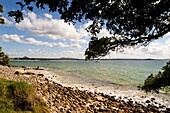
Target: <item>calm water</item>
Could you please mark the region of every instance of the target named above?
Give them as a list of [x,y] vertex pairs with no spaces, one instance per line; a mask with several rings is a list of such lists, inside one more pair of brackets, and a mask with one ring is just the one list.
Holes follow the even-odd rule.
[[18,66],[27,66],[36,67],[38,66],[46,68],[55,73],[59,73],[62,76],[68,77],[72,82],[72,79],[78,78],[79,82],[90,82],[88,83],[96,82],[107,83],[123,85],[132,85],[136,86],[143,82],[147,77],[148,76],[152,73],[156,74],[165,65],[168,60],[103,60],[98,63],[94,61],[74,60],[64,60],[60,61],[12,61],[12,64]]
[[155,98],[157,103],[160,103],[170,108],[170,97],[169,99],[170,94],[158,93],[160,94],[147,94],[142,91],[137,90],[137,85],[142,84],[147,77],[152,73],[155,74],[159,71],[161,71],[161,68],[165,65],[168,60],[103,60],[98,63],[94,61],[74,60],[69,60],[65,61],[64,60],[60,61],[12,61],[12,64],[17,66],[21,66],[36,67],[38,66],[46,68],[51,72],[53,72],[49,74],[53,76],[53,80],[58,82],[65,86],[78,87],[79,89],[92,91],[93,92],[100,92],[111,95],[117,95],[117,97],[122,96],[128,96],[133,97],[134,100],[140,102],[144,102],[144,104],[146,100],[140,97],[144,96],[148,99],[151,98]]

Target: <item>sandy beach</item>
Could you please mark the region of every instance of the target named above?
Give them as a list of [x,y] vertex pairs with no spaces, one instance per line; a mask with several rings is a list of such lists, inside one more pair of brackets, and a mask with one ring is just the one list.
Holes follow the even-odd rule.
[[102,87],[96,84],[88,85],[89,86],[73,85],[67,84],[67,81],[63,82],[64,80],[61,76],[57,75],[44,69],[29,68],[21,67],[14,67],[0,66],[0,77],[10,80],[19,81],[24,81],[28,83],[33,85],[36,89],[36,91],[37,95],[38,95],[45,100],[52,113],[66,113],[64,112],[73,113],[96,113],[100,112],[109,113],[147,113],[170,113],[170,109],[169,106],[163,104],[158,102],[156,98],[149,95],[145,95],[144,93],[139,93],[142,94],[137,96],[139,97],[135,97],[136,94],[128,94],[125,89],[125,91],[120,93],[121,89],[119,89],[115,90],[115,88],[111,89],[108,89],[111,87]]

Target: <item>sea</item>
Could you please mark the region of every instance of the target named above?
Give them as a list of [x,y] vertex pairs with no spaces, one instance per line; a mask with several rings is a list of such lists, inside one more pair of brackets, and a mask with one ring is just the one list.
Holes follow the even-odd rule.
[[90,91],[97,92],[104,92],[107,94],[116,94],[120,96],[124,95],[127,96],[136,96],[141,97],[145,95],[159,99],[158,101],[167,106],[170,107],[170,100],[169,98],[170,94],[168,93],[163,92],[159,94],[149,94],[149,95],[144,92],[140,91],[138,91],[137,86],[144,83],[144,81],[151,73],[154,75],[158,73],[160,71],[162,71],[162,67],[166,65],[166,62],[170,61],[169,60],[161,59],[149,59],[145,60],[137,59],[114,59],[112,60],[94,60],[90,61],[80,60],[31,60],[11,61],[11,64],[16,66],[37,67],[44,68],[51,72],[52,75],[57,82],[67,86],[79,87],[79,89],[92,90]]

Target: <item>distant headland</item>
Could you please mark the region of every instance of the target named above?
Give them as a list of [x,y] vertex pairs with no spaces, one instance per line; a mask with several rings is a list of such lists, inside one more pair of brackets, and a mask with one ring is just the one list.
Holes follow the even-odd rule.
[[[65,57],[57,58],[32,58],[25,56],[23,57],[18,57],[10,58],[10,60],[84,60],[86,59],[76,58],[69,58]],[[160,59],[146,58],[111,58],[109,59],[93,59],[96,60],[170,60],[170,59]]]

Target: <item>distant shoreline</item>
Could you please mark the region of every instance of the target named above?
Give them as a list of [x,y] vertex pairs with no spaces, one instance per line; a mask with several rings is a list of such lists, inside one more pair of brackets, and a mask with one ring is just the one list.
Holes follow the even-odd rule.
[[[26,58],[22,57],[24,58],[17,57],[15,58],[10,58],[10,60],[84,60],[86,59],[72,58],[27,58],[29,57]],[[170,59],[157,59],[147,58],[141,59],[143,58],[139,59],[141,58],[115,58],[111,59],[94,59],[91,61],[95,60],[93,61],[98,60],[170,60]]]

